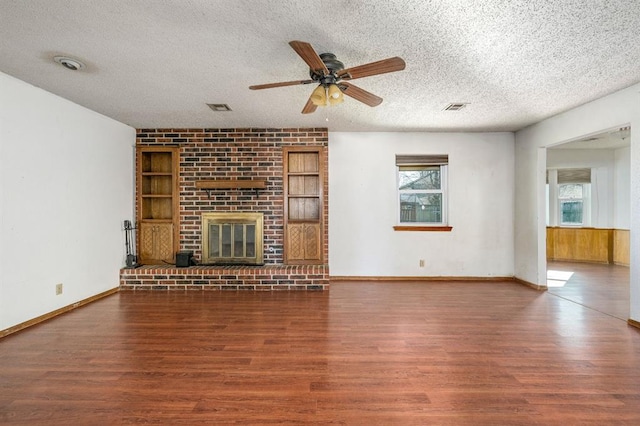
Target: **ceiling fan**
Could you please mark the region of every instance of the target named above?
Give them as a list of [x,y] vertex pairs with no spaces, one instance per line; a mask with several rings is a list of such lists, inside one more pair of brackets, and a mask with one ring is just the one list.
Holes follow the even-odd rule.
[[318,55],[309,43],[301,41],[291,41],[289,44],[310,68],[310,79],[255,85],[248,87],[253,90],[314,83],[318,83],[302,110],[303,114],[313,113],[319,106],[334,105],[343,101],[343,93],[373,108],[383,102],[381,98],[348,82],[355,79],[403,70],[405,66],[404,60],[399,57],[394,57],[350,68],[345,69],[343,63],[338,60],[333,53],[325,53]]

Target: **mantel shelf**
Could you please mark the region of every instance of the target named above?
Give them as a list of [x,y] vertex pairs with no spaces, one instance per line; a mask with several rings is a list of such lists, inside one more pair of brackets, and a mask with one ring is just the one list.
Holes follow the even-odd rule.
[[258,190],[266,187],[266,180],[200,180],[195,182],[195,187],[198,189],[202,189],[206,191],[209,198],[212,190],[229,189],[254,189],[257,197],[258,193]]

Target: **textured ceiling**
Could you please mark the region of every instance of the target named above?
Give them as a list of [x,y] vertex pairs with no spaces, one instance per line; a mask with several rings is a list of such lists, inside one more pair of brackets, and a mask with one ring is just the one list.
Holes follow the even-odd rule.
[[[162,0],[1,0],[0,5],[0,71],[135,127],[327,127],[332,131],[513,131],[640,81],[640,5],[637,0],[566,0],[562,1],[496,0],[386,0],[372,1],[336,0],[313,1],[299,0]],[[256,91],[248,90],[249,85],[309,78],[307,66],[287,43],[293,39],[311,43],[318,53],[332,52],[348,67],[398,55],[407,63],[405,71],[354,80],[354,84],[385,99],[374,109],[349,98],[339,106],[322,108],[307,116],[300,113],[314,85],[293,86]],[[69,71],[51,60],[59,54],[80,58],[88,66],[82,71]],[[206,103],[227,103],[232,112],[212,112]],[[442,111],[451,102],[469,103],[459,112]]]

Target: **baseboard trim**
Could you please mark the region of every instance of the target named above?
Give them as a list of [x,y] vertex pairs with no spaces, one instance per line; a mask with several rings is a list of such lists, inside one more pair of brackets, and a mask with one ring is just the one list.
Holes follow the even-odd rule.
[[547,291],[547,287],[542,285],[534,284],[524,280],[514,277],[489,277],[455,276],[382,276],[329,276],[330,281],[342,281],[346,282],[361,281],[411,281],[434,282],[452,281],[481,282],[493,281],[502,282],[514,282],[534,289],[538,291]]
[[431,282],[454,281],[488,281],[511,282],[515,281],[513,277],[479,277],[463,276],[465,277],[457,276],[330,276],[329,281],[424,281]]
[[538,291],[547,291],[549,287],[541,285],[532,283],[525,280],[519,279],[521,278],[514,277],[514,281],[520,284],[534,289]]
[[114,288],[66,306],[40,316],[0,331],[0,338],[2,338],[9,335],[46,321],[57,316],[75,309],[113,294],[119,292],[119,287]]
[[640,329],[640,321],[637,321],[632,319],[628,319],[627,321],[628,325],[629,325],[636,328]]

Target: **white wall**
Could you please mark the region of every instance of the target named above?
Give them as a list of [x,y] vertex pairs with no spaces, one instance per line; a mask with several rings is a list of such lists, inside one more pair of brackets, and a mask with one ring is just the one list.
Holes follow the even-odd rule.
[[640,169],[640,141],[634,135],[634,129],[640,128],[640,83],[545,120],[516,133],[515,164],[516,169],[515,224],[515,275],[522,280],[546,286],[545,233],[545,185],[546,147],[627,125],[631,125],[630,170],[630,211],[631,247],[630,289],[631,297],[630,317],[635,320],[640,320],[640,231]]
[[628,147],[615,150],[614,155],[615,170],[614,175],[614,228],[619,229],[624,229],[628,230],[630,225],[630,184],[631,180],[630,171],[630,159],[631,149]]
[[[329,259],[331,276],[435,276],[474,277],[513,276],[514,152],[514,137],[512,133],[351,133],[331,132],[329,136]],[[453,228],[452,232],[410,232],[394,231],[392,227],[398,223],[395,154],[448,154],[449,223]],[[419,268],[419,259],[425,259],[425,267]]]
[[[133,147],[136,130],[4,74],[0,74],[0,331],[118,286],[119,282],[119,269],[123,266],[124,246],[121,221],[133,217]],[[55,296],[56,283],[63,283],[63,294]]]

